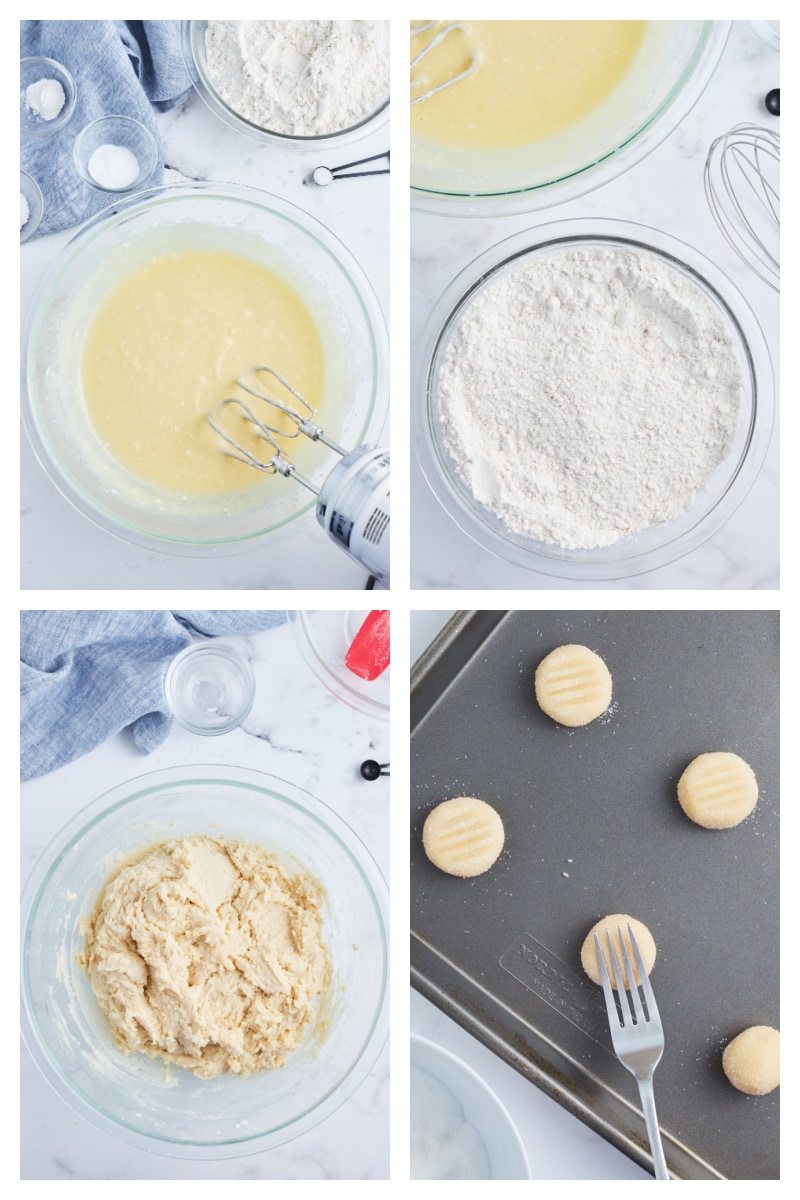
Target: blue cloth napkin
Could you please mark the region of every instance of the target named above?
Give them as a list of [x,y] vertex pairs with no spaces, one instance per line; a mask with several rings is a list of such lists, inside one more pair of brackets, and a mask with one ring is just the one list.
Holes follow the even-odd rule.
[[199,634],[213,636],[269,629],[285,621],[284,612],[195,610],[156,611],[36,610],[21,613],[21,776],[23,780],[42,775],[86,753],[122,729],[129,728],[136,746],[148,754],[168,736],[173,720],[165,702],[164,679],[169,662]]
[[178,103],[192,87],[181,52],[181,21],[21,21],[21,57],[43,56],[55,59],[68,69],[76,82],[77,106],[68,124],[54,134],[21,138],[21,167],[38,182],[44,198],[44,215],[34,237],[75,226],[111,204],[113,197],[90,188],[79,176],[73,162],[73,145],[78,134],[87,123],[101,116],[116,115],[133,117],[147,128],[160,146],[157,166],[146,186],[155,186],[162,182],[164,164],[153,109],[164,111]]

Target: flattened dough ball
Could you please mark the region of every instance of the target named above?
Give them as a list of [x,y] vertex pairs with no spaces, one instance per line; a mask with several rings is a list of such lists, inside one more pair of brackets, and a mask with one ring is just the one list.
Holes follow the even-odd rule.
[[736,754],[728,752],[703,753],[695,758],[684,771],[678,783],[678,799],[686,815],[696,823],[706,828],[715,829],[729,828],[737,825],[748,816],[755,806],[758,796],[758,787],[755,775],[749,765]]
[[423,827],[423,843],[427,856],[433,864],[446,873],[461,877],[473,877],[481,874],[490,868],[498,858],[504,843],[504,827],[499,814],[486,802],[473,797],[458,797],[440,803],[428,814]]
[[544,712],[558,723],[570,727],[582,726],[599,717],[610,705],[612,693],[612,679],[607,666],[600,657],[586,646],[572,644],[558,647],[545,657],[536,669],[535,690],[537,701]]
[[780,1035],[778,1030],[767,1026],[754,1026],[746,1029],[733,1039],[725,1048],[722,1059],[723,1070],[731,1084],[739,1090],[750,1095],[765,1095],[774,1090],[780,1084]]
[[598,938],[611,985],[616,991],[616,981],[608,947],[607,932],[610,936],[623,979],[628,983],[619,931],[621,929],[637,986],[642,981],[628,931],[630,925],[647,974],[651,973],[656,957],[656,946],[650,930],[640,921],[625,914],[613,914],[604,918],[592,927],[583,944],[581,952],[581,960],[584,971],[595,984],[602,985],[599,960],[594,940],[595,932]]

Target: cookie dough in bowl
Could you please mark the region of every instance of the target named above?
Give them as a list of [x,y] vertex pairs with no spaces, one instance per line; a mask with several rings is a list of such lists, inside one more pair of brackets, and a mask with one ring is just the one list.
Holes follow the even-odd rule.
[[[388,900],[385,882],[371,856],[349,827],[321,801],[286,782],[249,769],[211,766],[163,770],[129,781],[94,801],[66,826],[39,860],[23,893],[23,1035],[34,1060],[62,1099],[93,1125],[137,1147],[182,1158],[209,1159],[246,1155],[278,1145],[316,1125],[348,1098],[370,1070],[388,1032]],[[162,942],[141,954],[141,973],[151,972],[145,992],[163,992],[158,1019],[170,1026],[164,1039],[151,1012],[129,1004],[129,1026],[140,1022],[146,1032],[132,1033],[125,1053],[83,967],[87,938],[110,881],[148,862],[163,878],[150,892],[136,936]],[[283,985],[288,1017],[296,999],[299,1019],[284,1047],[281,1033],[271,1038],[275,1053],[252,1065],[238,1050],[241,1022],[217,1014],[214,1038],[229,1045],[209,1055],[207,1078],[199,1043],[213,1040],[197,1029],[213,1009],[241,1003],[248,992],[256,1009],[269,990],[277,998]],[[251,918],[268,922],[286,940],[276,962],[244,935]],[[240,977],[233,997],[217,989],[213,974],[221,963]],[[312,966],[303,1001],[297,970],[309,950]],[[166,1054],[135,1044],[145,1040],[169,1042]],[[164,845],[181,846],[171,867],[163,862]],[[195,912],[180,915],[182,892],[195,900]],[[272,1016],[261,1010],[247,1024],[269,1026]],[[237,846],[238,867],[217,848]],[[197,899],[203,894],[218,916],[211,920]],[[124,918],[118,928],[122,945],[129,945]],[[109,975],[107,992],[127,985]],[[216,945],[208,953],[198,950],[203,938]],[[121,908],[137,910],[132,892]]]

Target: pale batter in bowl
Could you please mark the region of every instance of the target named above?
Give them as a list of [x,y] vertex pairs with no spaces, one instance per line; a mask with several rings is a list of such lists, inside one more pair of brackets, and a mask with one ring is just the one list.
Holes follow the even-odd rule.
[[[248,466],[224,453],[220,436],[208,424],[207,417],[226,397],[248,398],[235,382],[253,366],[265,364],[277,371],[316,409],[323,393],[324,361],[320,337],[307,306],[283,278],[254,260],[230,252],[198,249],[163,254],[131,271],[102,302],[89,329],[83,357],[83,387],[89,417],[103,445],[127,470],[161,490],[209,496],[237,492],[254,486],[263,478]],[[225,408],[224,428],[263,462],[273,453],[235,406]],[[249,401],[258,415],[286,433],[293,427],[277,409]],[[275,393],[284,403],[297,405],[288,391],[276,384]]]

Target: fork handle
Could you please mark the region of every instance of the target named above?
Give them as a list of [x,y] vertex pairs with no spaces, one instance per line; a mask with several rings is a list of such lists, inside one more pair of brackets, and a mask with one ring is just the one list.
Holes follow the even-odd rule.
[[652,1077],[644,1079],[637,1079],[643,1111],[653,1159],[655,1178],[662,1180],[669,1180],[670,1176],[667,1167],[662,1145],[655,1104]]

